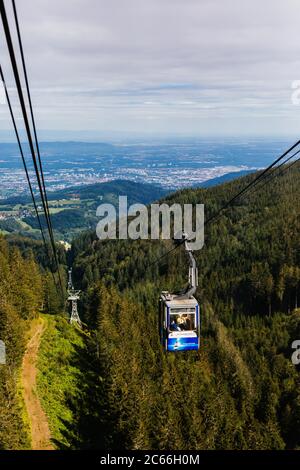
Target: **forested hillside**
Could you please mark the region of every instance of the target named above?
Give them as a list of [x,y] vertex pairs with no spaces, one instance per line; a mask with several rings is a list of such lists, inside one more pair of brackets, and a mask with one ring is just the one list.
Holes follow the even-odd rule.
[[[108,430],[104,445],[96,426],[93,432],[94,446],[165,449],[272,449],[295,448],[299,447],[300,414],[299,373],[291,361],[291,342],[300,336],[300,312],[297,308],[300,277],[300,200],[298,192],[300,181],[300,169],[294,169],[238,203],[207,228],[205,235],[205,247],[196,254],[199,270],[199,287],[196,295],[202,310],[202,345],[199,353],[164,353],[159,345],[157,303],[160,290],[181,288],[187,281],[187,261],[180,249],[158,265],[151,263],[172,246],[169,242],[133,241],[97,241],[93,234],[85,234],[73,243],[74,270],[77,286],[84,290],[81,315],[84,321],[97,332],[99,353],[106,393],[101,421]],[[205,203],[207,217],[254,177],[250,175],[214,188],[182,191],[170,196],[168,202],[193,203]]]
[[[8,352],[8,366],[0,366],[0,447],[5,448],[22,448],[28,446],[26,426],[18,393],[18,372],[24,348],[27,321],[40,311],[51,314],[43,317],[48,326],[42,340],[39,362],[38,391],[48,419],[55,448],[86,449],[296,449],[300,448],[300,391],[299,370],[291,361],[291,342],[300,338],[300,311],[298,307],[300,282],[300,199],[298,194],[300,171],[294,168],[268,185],[238,202],[205,230],[205,248],[195,253],[199,270],[199,286],[196,295],[201,307],[201,347],[199,352],[165,353],[160,346],[158,331],[158,298],[161,290],[182,288],[186,284],[188,263],[182,247],[157,264],[153,262],[173,245],[169,241],[99,241],[94,233],[86,232],[74,240],[68,260],[73,267],[75,287],[81,289],[80,315],[86,327],[82,333],[61,317],[62,307],[54,287],[47,260],[41,243],[19,237],[0,239],[0,338],[6,341]],[[172,194],[166,200],[171,203],[205,203],[207,218],[255,176],[247,176],[213,188],[189,189]],[[63,276],[67,261],[61,249],[59,255]]]
[[25,347],[28,329],[32,319],[36,318],[41,310],[46,308],[49,303],[51,296],[55,295],[57,307],[60,301],[56,298],[55,288],[52,278],[47,269],[43,269],[36,263],[32,250],[26,250],[26,256],[22,256],[18,248],[8,245],[4,238],[0,236],[0,339],[6,344],[6,365],[0,365],[0,449],[21,449],[30,447],[28,420],[25,413],[20,384],[20,369]]

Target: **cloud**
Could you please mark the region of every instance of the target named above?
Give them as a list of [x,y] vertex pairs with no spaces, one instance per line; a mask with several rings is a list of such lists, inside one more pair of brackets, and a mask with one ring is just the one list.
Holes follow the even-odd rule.
[[[17,4],[37,121],[41,129],[52,129],[136,132],[144,133],[221,134],[273,133],[280,134],[297,132],[299,107],[291,105],[291,82],[300,78],[299,29],[298,22],[300,7],[298,0],[243,0],[109,0],[19,0]],[[13,86],[3,34],[0,34],[0,52],[9,85]],[[2,119],[5,112],[0,106],[1,127],[5,126]],[[10,20],[9,2],[6,2]]]

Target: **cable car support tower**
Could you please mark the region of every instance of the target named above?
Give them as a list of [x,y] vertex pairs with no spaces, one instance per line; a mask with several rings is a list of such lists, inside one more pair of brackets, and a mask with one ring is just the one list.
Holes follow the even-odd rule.
[[175,243],[176,241],[178,246],[184,243],[185,250],[189,258],[189,275],[188,280],[189,278],[188,286],[182,291],[177,294],[173,297],[184,298],[188,299],[193,297],[196,292],[198,285],[198,270],[194,256],[193,251],[188,243],[189,239],[187,234],[184,231],[182,234],[182,240],[178,241],[174,239]]
[[72,270],[71,268],[68,272],[68,300],[71,304],[70,324],[74,324],[75,323],[81,328],[82,328],[82,324],[79,316],[78,311],[77,303],[80,298],[80,290],[75,290],[72,281]]

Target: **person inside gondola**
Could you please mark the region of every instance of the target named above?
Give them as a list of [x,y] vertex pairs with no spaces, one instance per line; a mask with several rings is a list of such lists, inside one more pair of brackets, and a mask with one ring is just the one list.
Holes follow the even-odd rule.
[[177,323],[180,329],[180,331],[186,330],[187,329],[186,326],[186,315],[182,314],[181,314],[178,316]]
[[188,315],[186,314],[180,314],[177,319],[177,324],[179,331],[186,331],[191,329],[191,321]]
[[179,325],[177,324],[175,319],[173,319],[170,324],[170,330],[173,331],[181,331],[181,329]]
[[186,314],[184,314],[184,329],[186,330],[190,330],[191,328],[191,321],[188,315]]

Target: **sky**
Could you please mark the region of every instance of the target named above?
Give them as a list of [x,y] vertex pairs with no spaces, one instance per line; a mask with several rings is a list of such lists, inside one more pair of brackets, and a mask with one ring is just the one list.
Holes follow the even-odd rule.
[[[84,138],[97,140],[132,137],[195,137],[199,138],[219,136],[239,137],[250,136],[297,136],[300,122],[300,105],[292,102],[293,82],[300,80],[300,0],[16,0],[37,125],[41,136],[47,138]],[[21,121],[2,26],[0,24],[0,57],[20,127]],[[7,107],[3,103],[0,107],[0,136],[8,136],[11,128]],[[10,0],[5,0],[11,27],[14,32]]]

